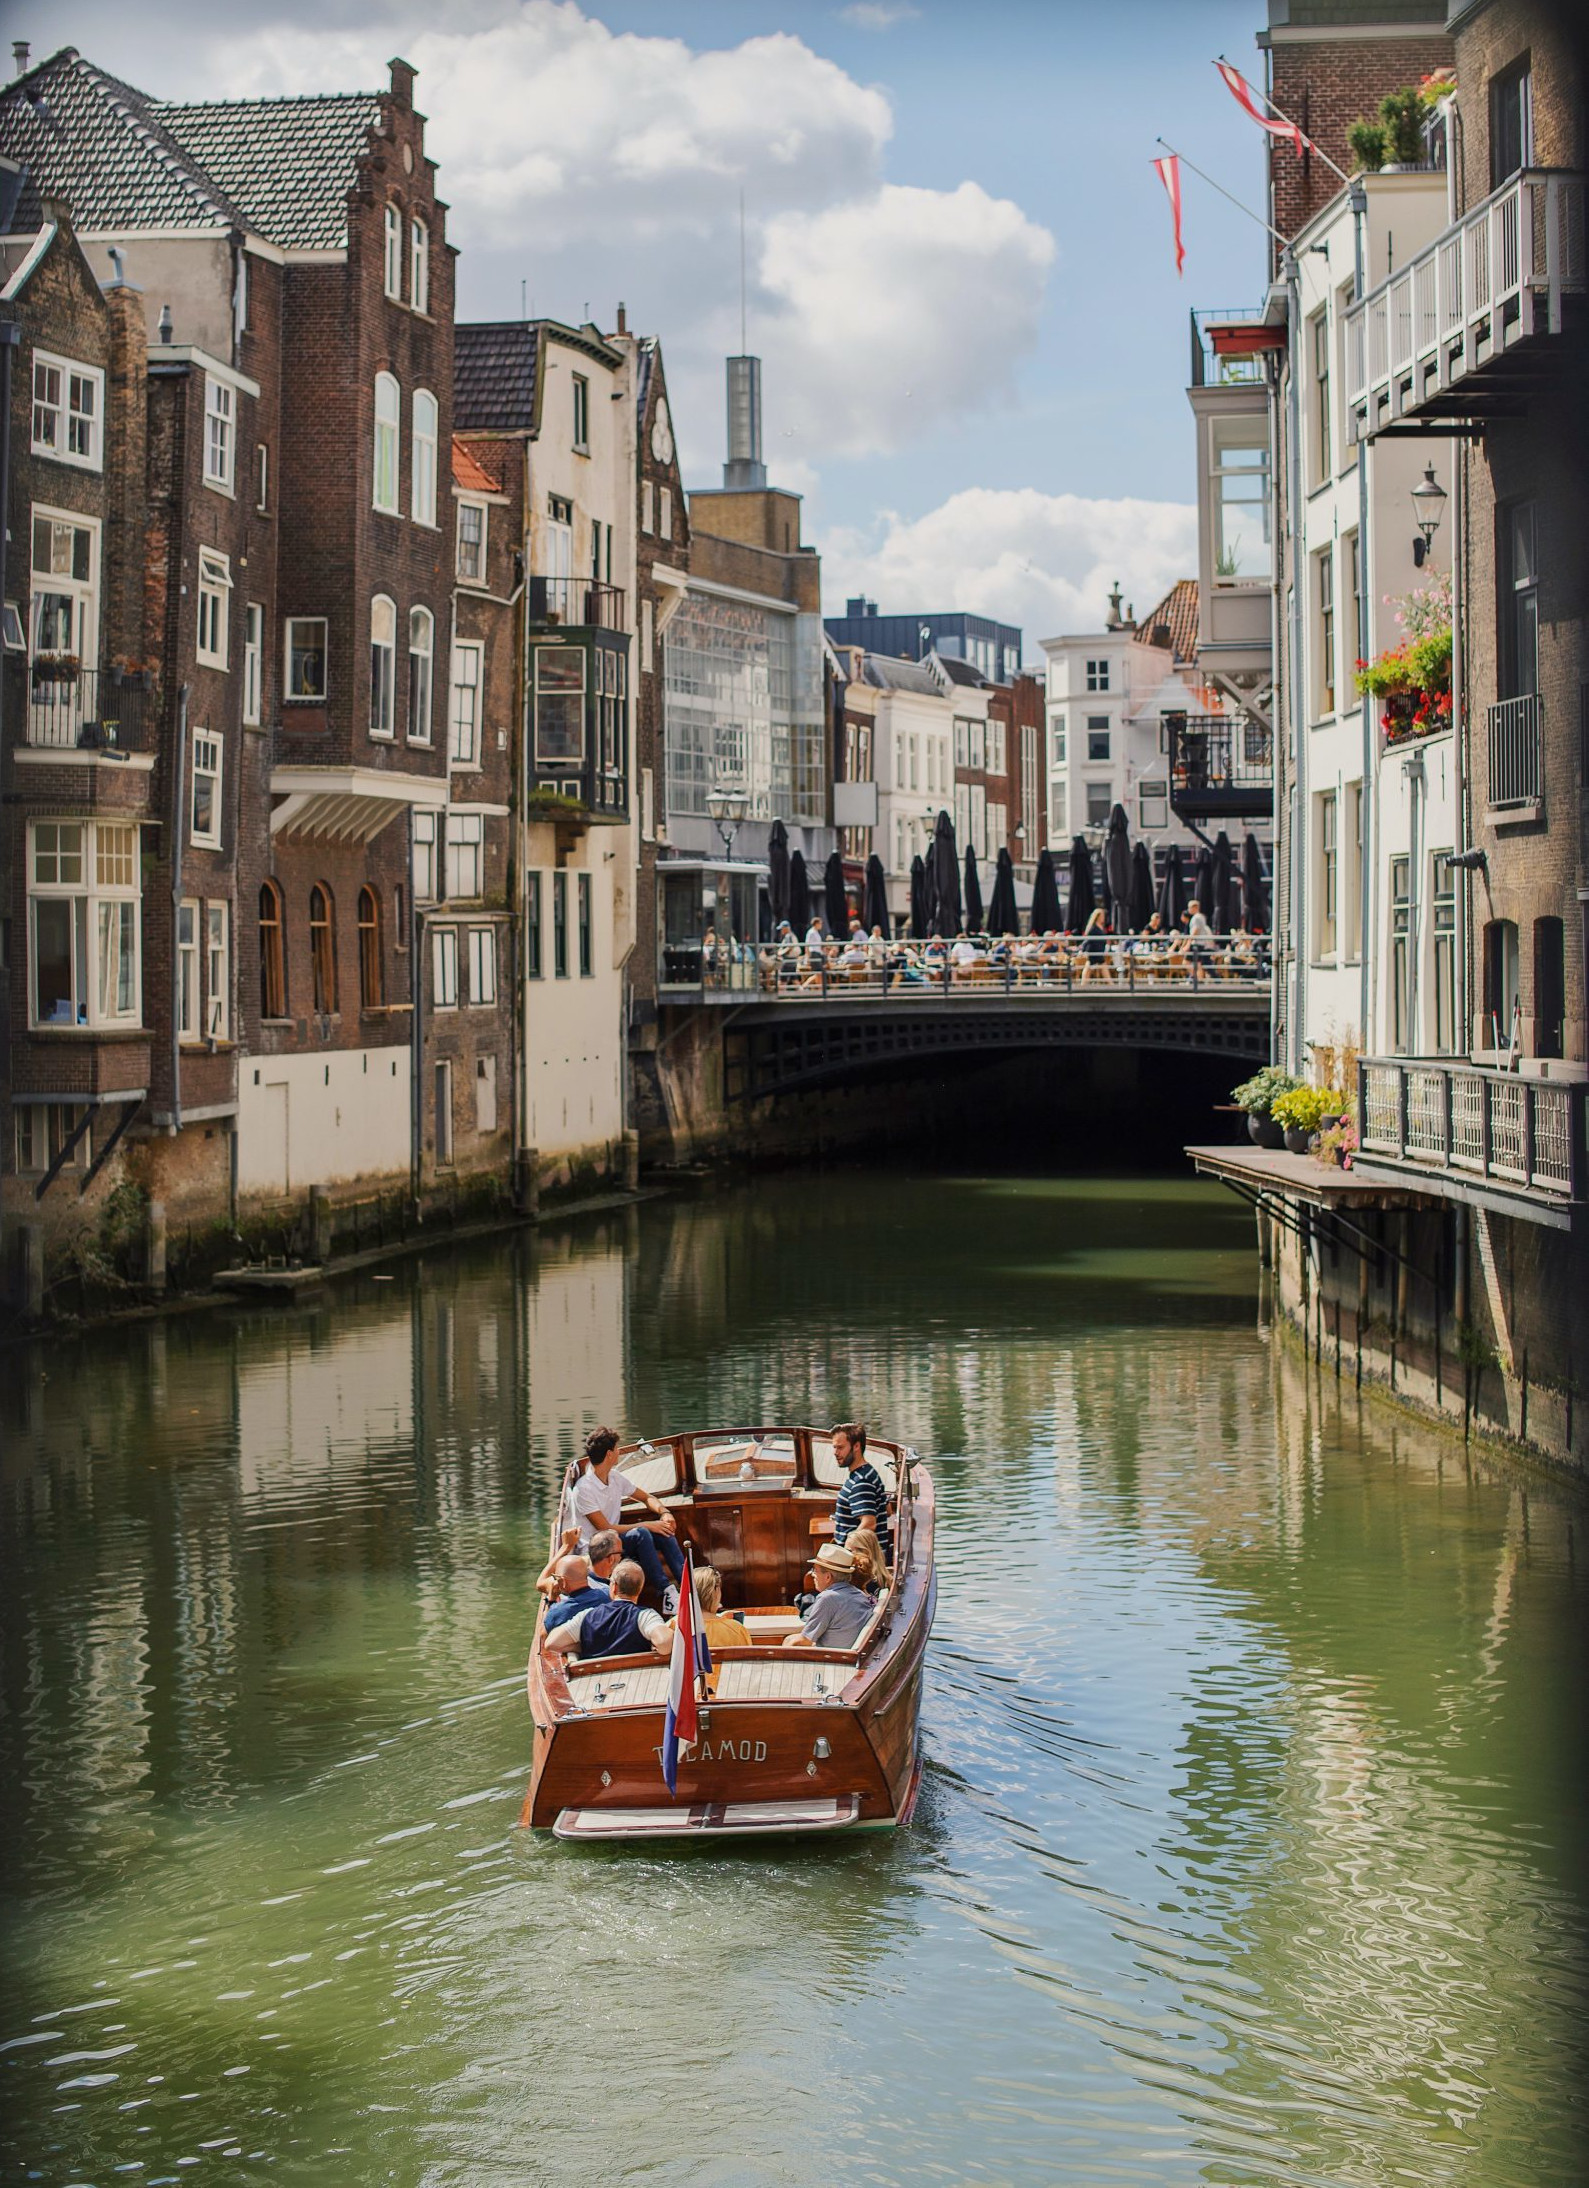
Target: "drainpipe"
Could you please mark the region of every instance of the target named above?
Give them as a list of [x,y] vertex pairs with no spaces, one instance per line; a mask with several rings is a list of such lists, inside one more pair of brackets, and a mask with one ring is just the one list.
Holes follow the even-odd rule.
[[[423,930],[414,883],[413,833],[414,805],[407,807],[409,946],[411,998],[410,1019],[411,1125],[410,1137],[411,1199],[417,1211],[420,1201],[422,1170],[423,1037],[422,1014],[424,983],[421,955]],[[440,842],[434,847],[436,857],[444,856],[444,845]]]
[[[1361,700],[1362,774],[1358,808],[1360,846],[1358,882],[1358,936],[1360,972],[1359,1043],[1364,1052],[1373,1050],[1370,1032],[1372,946],[1371,910],[1372,906],[1374,747],[1373,699],[1366,693]],[[1371,555],[1369,470],[1373,444],[1365,439],[1358,447],[1358,603],[1357,658],[1367,660],[1370,653],[1370,629],[1373,588]],[[1349,186],[1354,242],[1354,302],[1360,302],[1366,293],[1367,257],[1366,234],[1367,192],[1360,177]]]
[[[6,580],[6,551],[10,502],[11,413],[14,353],[21,340],[21,326],[13,320],[0,322],[0,601],[4,601]],[[5,672],[4,655],[0,652],[0,755],[10,751],[4,718],[4,694],[9,682]],[[8,1022],[0,1028],[0,1063],[7,1086],[10,1081],[10,1030]],[[7,1227],[0,1209],[0,1243],[4,1242]],[[25,656],[22,675],[27,675]]]
[[[1468,443],[1455,439],[1451,444],[1453,481],[1452,612],[1452,751],[1455,849],[1459,858],[1472,849],[1471,802],[1471,772],[1469,764],[1470,719],[1466,693],[1465,634],[1466,572],[1468,545],[1466,499]],[[1453,1044],[1457,1056],[1468,1055],[1472,1049],[1473,919],[1472,871],[1465,865],[1456,865],[1457,973],[1456,1022],[1453,1027]]]
[[1291,577],[1289,682],[1295,758],[1291,804],[1292,957],[1295,979],[1291,1070],[1303,1074],[1307,928],[1305,919],[1307,783],[1307,731],[1301,652],[1305,573],[1298,568],[1297,547],[1301,528],[1300,419],[1301,304],[1299,267],[1294,253],[1288,246],[1282,254],[1282,270],[1287,289],[1288,313],[1287,466],[1288,526],[1291,548]]
[[174,757],[171,802],[171,829],[172,972],[170,1050],[172,1082],[169,1133],[174,1139],[181,1130],[180,1033],[180,919],[182,895],[183,824],[188,726],[189,686],[185,683],[179,688],[176,748]]

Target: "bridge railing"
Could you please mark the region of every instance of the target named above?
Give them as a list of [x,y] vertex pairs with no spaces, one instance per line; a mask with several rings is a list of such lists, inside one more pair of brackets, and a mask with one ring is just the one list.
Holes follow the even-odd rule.
[[1106,935],[1085,939],[1077,935],[1038,943],[1012,939],[1006,950],[976,949],[956,960],[953,944],[939,952],[917,943],[775,947],[719,953],[698,952],[665,966],[658,993],[667,1001],[742,1002],[755,999],[805,1005],[878,1001],[967,1002],[997,998],[1051,1000],[1058,995],[1110,992],[1264,992],[1270,983],[1269,938],[1241,936],[1167,939]]

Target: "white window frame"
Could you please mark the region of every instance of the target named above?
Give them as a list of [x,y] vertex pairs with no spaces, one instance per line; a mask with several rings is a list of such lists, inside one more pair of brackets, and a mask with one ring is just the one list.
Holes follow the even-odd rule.
[[269,448],[267,442],[261,441],[256,444],[256,513],[269,513]]
[[1050,717],[1050,727],[1051,764],[1054,768],[1068,765],[1068,717],[1061,712]]
[[[221,845],[222,807],[221,803],[224,766],[224,745],[220,734],[197,727],[193,733],[190,801],[189,806],[189,840],[195,845],[217,848]],[[209,826],[201,829],[199,822],[199,790],[201,782],[209,784]]]
[[[370,685],[369,736],[378,741],[389,742],[395,739],[395,716],[397,649],[397,612],[395,602],[384,593],[372,596],[370,611]],[[377,666],[377,653],[385,655],[384,671]],[[381,626],[385,626],[387,635],[379,635]]]
[[[77,468],[100,472],[103,467],[105,375],[102,369],[81,364],[60,355],[36,348],[33,352],[31,453]],[[41,398],[40,385],[41,373],[46,376],[46,392]],[[48,375],[56,376],[53,390],[48,386]],[[80,398],[88,396],[90,405],[85,409]]]
[[445,839],[445,891],[447,899],[475,900],[482,896],[484,881],[484,817],[478,813],[449,810],[446,816]]
[[641,605],[640,646],[640,665],[642,673],[654,673],[655,661],[655,607],[651,598],[644,598]]
[[1108,659],[1087,659],[1085,666],[1086,690],[1090,693],[1107,693],[1111,690],[1110,671],[1111,665]]
[[1049,787],[1049,835],[1051,843],[1056,843],[1070,833],[1068,799],[1068,782],[1061,778],[1052,778]]
[[1169,825],[1168,778],[1141,779],[1138,785],[1139,829],[1144,832],[1166,830]]
[[175,999],[178,1037],[184,1043],[195,1044],[199,1041],[201,1017],[200,994],[201,967],[199,939],[200,905],[198,900],[184,898],[178,906],[177,949],[177,994]]
[[237,434],[237,390],[212,372],[205,375],[205,419],[203,475],[205,485],[228,496],[234,495]]
[[[14,1106],[16,1167],[19,1176],[42,1173],[73,1137],[83,1119],[85,1105],[65,1103],[18,1103]],[[85,1133],[62,1163],[62,1170],[79,1171],[91,1158],[91,1130]]]
[[195,657],[199,664],[225,671],[229,668],[229,612],[232,581],[228,557],[213,548],[200,547],[198,551],[198,570]]
[[400,515],[400,450],[401,388],[395,376],[383,371],[375,375],[372,453],[372,503],[382,513]]
[[227,900],[206,900],[204,933],[205,983],[204,1027],[206,1039],[225,1040],[229,1037],[230,1015],[230,907]]
[[659,534],[664,541],[671,542],[673,535],[673,499],[670,487],[665,485],[659,488],[659,510],[658,514]]
[[437,926],[432,929],[432,1007],[436,1010],[457,1009],[459,1002],[458,929],[453,926]]
[[438,523],[438,478],[439,406],[433,392],[422,388],[414,392],[411,405],[411,486],[410,515],[413,522],[434,529]]
[[[98,665],[101,534],[99,521],[77,513],[33,504],[29,534],[30,556],[30,593],[28,631],[30,656],[36,660],[42,650],[40,625],[44,595],[70,600],[77,635],[74,649],[81,669],[93,669]],[[54,558],[55,526],[86,534],[89,544],[89,574],[87,578],[37,568],[37,529],[41,523],[51,527],[51,562]]]
[[245,726],[258,726],[261,720],[263,699],[264,607],[261,603],[247,602],[245,607],[241,720]]
[[588,455],[590,451],[590,382],[587,375],[575,373],[571,375],[572,391],[572,446],[575,453]]
[[[472,586],[482,586],[486,581],[489,510],[485,502],[472,498],[459,498],[455,536],[455,571],[460,583]],[[476,568],[466,567],[464,521],[466,511],[479,516],[480,526]]]
[[449,761],[454,768],[477,769],[480,765],[481,698],[483,689],[484,643],[477,641],[459,641],[453,645],[449,691]]
[[498,992],[497,977],[497,937],[495,926],[475,926],[468,929],[469,961],[469,1001],[472,1007],[490,1007],[496,1004]]
[[[284,698],[305,703],[324,703],[328,696],[329,672],[329,641],[328,618],[321,616],[289,616],[284,619],[283,690]],[[298,627],[317,625],[321,633],[320,657],[322,665],[322,686],[315,692],[295,691],[292,684],[293,632]]]
[[649,479],[642,481],[640,523],[642,532],[648,535],[655,531],[655,490],[653,482]]
[[409,240],[409,303],[414,312],[429,316],[429,286],[430,242],[428,224],[417,215],[411,218]]
[[395,200],[389,200],[384,209],[383,224],[383,284],[385,296],[394,301],[402,301],[403,249],[403,212]]
[[[71,819],[30,822],[28,843],[29,955],[27,1005],[30,1025],[90,1031],[103,1026],[135,1027],[141,1023],[141,879],[138,823]],[[70,928],[74,1017],[41,1019],[36,1015],[39,907],[65,900],[73,906]],[[44,831],[75,830],[75,849],[67,847],[64,854],[74,862],[75,874],[59,879],[61,840],[57,833],[53,854],[40,841]],[[120,1001],[123,981],[116,979],[116,1000],[107,1004],[105,981],[112,962],[119,968],[126,953],[128,1002]],[[54,856],[55,874],[45,872],[45,859]]]
[[437,880],[438,814],[433,810],[414,810],[411,818],[412,838],[411,884],[416,902],[432,902],[437,900]]
[[429,747],[433,741],[435,617],[428,607],[417,604],[410,609],[408,647],[408,704],[407,737],[411,745]]

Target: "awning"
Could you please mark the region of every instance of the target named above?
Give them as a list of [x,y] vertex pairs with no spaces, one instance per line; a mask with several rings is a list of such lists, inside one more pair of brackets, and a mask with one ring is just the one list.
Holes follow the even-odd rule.
[[344,843],[367,843],[404,812],[415,807],[441,812],[448,802],[446,779],[371,768],[286,765],[271,770],[270,795],[281,802],[274,804],[269,822],[273,838],[312,838]]

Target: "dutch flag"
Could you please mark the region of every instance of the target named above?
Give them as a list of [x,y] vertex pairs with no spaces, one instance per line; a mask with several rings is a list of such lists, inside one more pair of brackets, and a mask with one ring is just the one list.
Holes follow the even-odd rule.
[[708,1646],[699,1624],[699,1613],[693,1585],[693,1564],[687,1552],[670,1659],[668,1696],[661,1753],[663,1773],[671,1796],[675,1797],[679,1750],[693,1747],[698,1737],[698,1698],[701,1682],[712,1668]]

